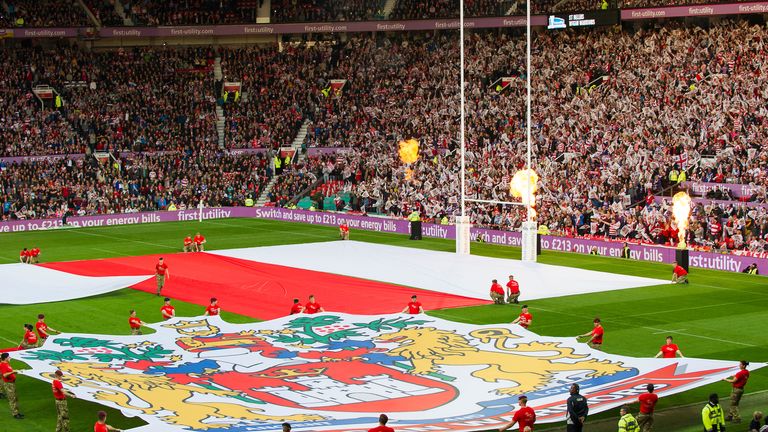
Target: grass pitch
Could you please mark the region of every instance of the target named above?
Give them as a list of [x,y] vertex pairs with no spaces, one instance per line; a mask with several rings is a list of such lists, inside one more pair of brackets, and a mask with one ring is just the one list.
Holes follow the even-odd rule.
[[[588,331],[595,316],[600,316],[606,329],[605,351],[639,357],[655,355],[667,334],[672,334],[685,356],[729,360],[765,361],[768,353],[768,335],[764,326],[768,319],[764,305],[768,298],[768,279],[748,275],[693,269],[690,285],[664,285],[532,301],[529,305],[534,316],[533,331],[546,336],[572,336]],[[179,252],[184,235],[200,231],[206,236],[208,249],[223,249],[336,240],[337,228],[251,219],[229,219],[95,228],[67,229],[7,234],[1,234],[0,263],[18,262],[18,251],[25,247],[41,247],[41,261],[58,261]],[[37,313],[45,313],[50,327],[69,332],[127,334],[127,311],[134,308],[145,321],[156,321],[160,304],[154,295],[127,289],[109,294],[72,301],[22,306],[0,305],[0,316],[4,325],[0,329],[0,346],[13,346],[21,340],[23,323],[34,323]],[[26,420],[13,420],[6,401],[0,401],[0,430],[9,432],[48,431],[55,429],[55,412],[50,386],[42,382],[20,376],[17,383],[20,407],[27,416]],[[701,431],[699,411],[710,392],[718,392],[727,407],[728,383],[715,384],[661,399],[658,408],[675,410],[658,413],[656,431]],[[543,263],[623,274],[667,279],[672,272],[669,265],[546,251],[538,260]],[[511,321],[519,311],[514,306],[487,306],[434,311],[429,313],[450,320],[479,324],[505,323]],[[453,252],[454,241],[430,239],[415,242],[402,235],[383,234],[352,230],[351,236],[354,240]],[[753,373],[747,388],[748,395],[742,407],[742,416],[748,420],[754,407],[768,411],[768,398],[755,392],[768,388],[768,370],[762,369]],[[78,400],[70,400],[71,427],[73,431],[90,430],[100,406]],[[473,254],[519,260],[520,249],[473,243]],[[618,413],[606,413],[590,419],[589,431],[616,431],[613,420]],[[144,424],[139,419],[123,417],[118,411],[109,410],[109,424],[126,429]],[[201,306],[174,301],[178,315],[199,315]],[[224,319],[233,322],[250,322],[253,318],[225,313]],[[563,430],[557,426],[541,426],[537,430]],[[731,426],[729,430],[746,430],[745,426]],[[24,368],[23,364],[16,362],[13,367]]]

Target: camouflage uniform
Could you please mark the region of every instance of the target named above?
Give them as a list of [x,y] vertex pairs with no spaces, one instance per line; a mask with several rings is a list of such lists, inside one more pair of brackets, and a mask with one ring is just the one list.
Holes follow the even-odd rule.
[[68,407],[66,399],[62,400],[55,400],[56,407],[57,413],[57,417],[56,432],[70,432]]
[[17,401],[16,390],[15,382],[3,382],[5,395],[9,402],[10,408],[12,415],[16,416],[20,414]]

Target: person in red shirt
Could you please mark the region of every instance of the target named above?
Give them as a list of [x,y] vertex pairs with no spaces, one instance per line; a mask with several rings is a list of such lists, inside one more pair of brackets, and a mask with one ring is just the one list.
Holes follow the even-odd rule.
[[36,348],[38,345],[38,336],[34,331],[34,327],[30,324],[24,324],[25,333],[22,341],[20,345],[23,349],[27,349]]
[[30,263],[35,264],[39,263],[40,248],[34,247],[29,252]]
[[70,432],[69,421],[69,415],[67,401],[67,397],[76,398],[74,394],[64,388],[61,379],[63,375],[62,370],[57,370],[54,374],[54,378],[52,382],[52,390],[55,402],[57,413],[57,419],[56,432]]
[[493,300],[495,304],[504,304],[504,300],[505,294],[503,287],[500,285],[496,279],[492,280],[492,285],[490,289],[490,296],[492,300]]
[[110,432],[108,431],[120,432],[121,430],[111,426],[106,423],[107,413],[104,411],[100,411],[96,414],[98,419],[94,425],[94,432]]
[[730,397],[730,405],[726,421],[731,421],[735,423],[740,423],[741,419],[739,409],[739,404],[744,392],[744,388],[748,381],[750,374],[747,369],[749,362],[745,360],[741,360],[739,364],[739,371],[732,377],[726,378],[723,380],[732,384],[732,391]]
[[175,317],[175,310],[174,306],[171,305],[171,299],[167,297],[164,300],[164,304],[161,308],[161,312],[163,320],[167,320],[171,318]]
[[316,302],[315,297],[314,295],[310,295],[307,303],[304,308],[304,313],[309,314],[314,314],[320,312],[324,312],[324,310],[320,304]]
[[511,422],[505,426],[499,429],[499,432],[505,431],[511,428],[516,424],[518,424],[520,432],[533,432],[533,426],[536,420],[536,415],[533,409],[527,406],[527,396],[521,394],[518,398],[520,409],[515,412]]
[[204,245],[206,241],[205,237],[198,232],[194,237],[195,249],[198,253],[204,251]]
[[164,286],[166,279],[170,279],[170,275],[168,265],[164,261],[162,257],[160,257],[155,267],[157,287],[156,295],[160,296],[161,291]]
[[38,320],[35,325],[39,338],[40,345],[42,345],[48,337],[50,332],[57,333],[55,334],[60,334],[61,332],[55,329],[49,327],[45,322],[45,314],[38,314]]
[[672,283],[679,284],[683,283],[688,284],[688,272],[681,266],[675,261],[673,263],[674,269],[673,267]]
[[666,340],[666,344],[661,347],[655,358],[663,357],[664,358],[675,358],[678,354],[681,358],[685,358],[679,349],[678,345],[674,344],[672,336],[667,336]]
[[26,264],[30,263],[30,253],[27,248],[23,248],[23,249],[20,253],[20,262]]
[[517,281],[515,281],[513,275],[509,275],[509,280],[507,284],[506,283],[507,289],[507,302],[510,304],[514,303],[515,304],[519,304],[520,289]]
[[5,396],[9,402],[11,412],[16,419],[23,419],[24,415],[20,413],[17,400],[15,383],[16,379],[16,374],[10,364],[10,355],[7,352],[0,354],[0,375],[2,379],[5,391]]
[[379,425],[376,427],[368,430],[368,432],[394,432],[394,429],[390,427],[386,426],[386,425],[388,421],[388,416],[385,414],[381,414],[379,417]]
[[339,227],[339,231],[341,240],[349,240],[349,228],[347,224],[346,223],[342,223]]
[[655,388],[653,384],[646,385],[647,393],[642,394],[638,397],[639,405],[639,413],[637,417],[637,421],[641,432],[648,432],[652,430],[654,421],[653,414],[659,397],[654,392]]
[[514,324],[518,324],[522,327],[526,329],[531,325],[532,321],[532,315],[529,313],[527,305],[523,305],[521,311],[520,315],[511,323]]
[[592,349],[600,350],[603,343],[604,329],[601,324],[601,320],[598,318],[593,319],[593,328],[590,332],[577,336],[577,338],[590,337],[587,343]]
[[187,235],[184,239],[183,244],[183,252],[194,252],[195,250],[195,245],[191,235]]
[[131,335],[142,335],[141,327],[147,325],[139,319],[136,315],[136,310],[130,310],[129,320],[128,320],[131,331]]
[[298,298],[294,298],[293,300],[293,304],[290,310],[290,315],[299,314],[303,312],[304,308],[304,307],[300,302]]
[[411,300],[407,305],[400,313],[406,313],[414,315],[420,313],[424,313],[424,311],[421,303],[417,301],[417,296],[412,294]]
[[207,316],[216,316],[220,314],[220,306],[219,308],[217,297],[216,299],[215,297],[210,299],[210,303],[209,305],[206,309],[204,315]]

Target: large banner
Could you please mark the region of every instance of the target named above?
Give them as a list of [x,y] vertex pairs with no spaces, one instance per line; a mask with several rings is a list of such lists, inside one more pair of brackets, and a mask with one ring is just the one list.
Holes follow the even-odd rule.
[[761,14],[768,13],[768,2],[749,2],[748,3],[710,4],[651,8],[635,9],[627,9],[621,11],[621,20],[655,19],[681,17],[713,16],[722,15],[747,14]]
[[[231,324],[216,317],[177,318],[150,326],[157,332],[142,336],[119,336],[84,334],[63,334],[49,338],[42,347],[12,354],[32,367],[23,374],[49,382],[57,369],[64,373],[62,383],[80,398],[120,409],[126,416],[138,416],[150,424],[143,430],[233,432],[276,430],[286,420],[297,430],[361,430],[375,426],[378,413],[388,413],[391,426],[460,431],[495,428],[509,421],[519,396],[525,394],[538,415],[537,424],[564,421],[569,385],[579,383],[593,414],[634,402],[651,382],[661,397],[709,384],[736,373],[738,362],[697,359],[661,359],[615,356],[591,349],[572,338],[541,337],[518,326],[474,326],[421,315],[369,316],[325,313],[316,315],[295,315],[261,323]],[[648,347],[649,356],[656,353],[656,347]],[[752,364],[752,370],[765,365]]]
[[712,183],[706,182],[695,182],[687,181],[682,183],[683,187],[691,190],[692,194],[704,196],[709,192],[715,190],[728,191],[736,198],[749,197],[756,193],[760,193],[764,190],[763,186],[748,184]]

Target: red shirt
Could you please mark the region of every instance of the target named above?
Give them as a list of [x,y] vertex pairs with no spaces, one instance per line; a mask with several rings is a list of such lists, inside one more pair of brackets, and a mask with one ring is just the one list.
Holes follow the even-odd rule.
[[191,245],[193,242],[192,238],[188,236],[184,238],[184,245],[187,246]]
[[305,307],[304,312],[308,314],[314,314],[319,312],[321,308],[320,304],[316,302],[308,302]]
[[300,303],[296,303],[294,304],[293,304],[290,310],[290,315],[302,313],[303,307]]
[[602,326],[596,326],[592,331],[593,338],[591,342],[595,344],[602,344],[603,340],[604,330]]
[[370,428],[368,432],[394,432],[394,429],[390,427],[381,425],[380,425],[376,427],[371,429]]
[[340,230],[344,232],[348,232],[349,230],[349,228],[347,224],[341,224],[340,226]]
[[413,303],[413,301],[408,303],[408,313],[411,314],[416,314],[420,313],[421,307],[421,303],[417,301]]
[[651,393],[644,393],[638,397],[640,408],[640,413],[648,414],[652,414],[654,412],[655,406],[658,400],[658,395]]
[[6,382],[15,382],[16,378],[15,372],[7,377],[3,374],[10,372],[13,372],[13,370],[9,363],[4,362],[0,362],[0,373],[3,377],[3,381]]
[[168,319],[172,317],[175,311],[175,310],[174,306],[170,305],[164,305],[161,307],[161,311],[163,318],[164,319]]
[[30,252],[26,250],[22,250],[20,253],[21,258],[22,257],[26,257],[30,256]]
[[506,285],[510,293],[515,294],[521,293],[520,292],[519,285],[517,281],[511,280]]
[[38,248],[33,248],[30,252],[30,256],[35,257],[39,256],[40,252],[40,249]]
[[66,395],[63,391],[63,385],[60,380],[56,379],[54,379],[52,383],[52,389],[54,398],[58,400],[64,400],[66,399]]
[[98,420],[94,425],[94,432],[108,432],[108,428],[107,428],[106,424],[99,423]]
[[687,275],[688,273],[684,268],[679,265],[678,265],[674,268],[673,273],[679,277],[681,277]]
[[505,293],[503,288],[500,284],[496,283],[493,283],[491,287],[491,292],[498,293],[496,294],[504,295]]
[[530,407],[526,406],[527,407],[522,407],[513,414],[513,420],[518,422],[519,427],[519,431],[523,431],[527,427],[531,427],[531,430],[533,430],[533,426],[536,418],[534,410]]
[[732,384],[734,388],[738,388],[743,389],[747,383],[750,374],[748,370],[744,369],[745,370],[741,370],[734,375],[734,380]]
[[518,324],[524,328],[528,328],[532,319],[532,315],[529,313],[522,313],[519,315],[520,321],[519,319]]
[[661,347],[660,351],[662,352],[662,357],[665,358],[675,358],[676,354],[679,349],[677,345],[675,344],[666,344]]
[[24,338],[27,344],[33,345],[37,343],[38,339],[37,335],[32,331],[28,330],[25,333]]
[[47,332],[48,328],[47,323],[38,321],[35,325],[38,333],[41,339],[46,339],[48,336]]
[[141,326],[141,320],[137,317],[129,317],[129,320],[128,320],[130,328],[135,329],[139,329]]
[[168,265],[164,263],[160,264],[159,262],[157,265],[156,263],[156,275],[162,276],[166,276],[167,274]]
[[194,238],[194,242],[198,244],[198,245],[203,243],[205,240],[204,236],[200,235],[196,235]]
[[210,316],[214,316],[219,315],[220,311],[220,306],[211,304],[206,309],[207,314]]

